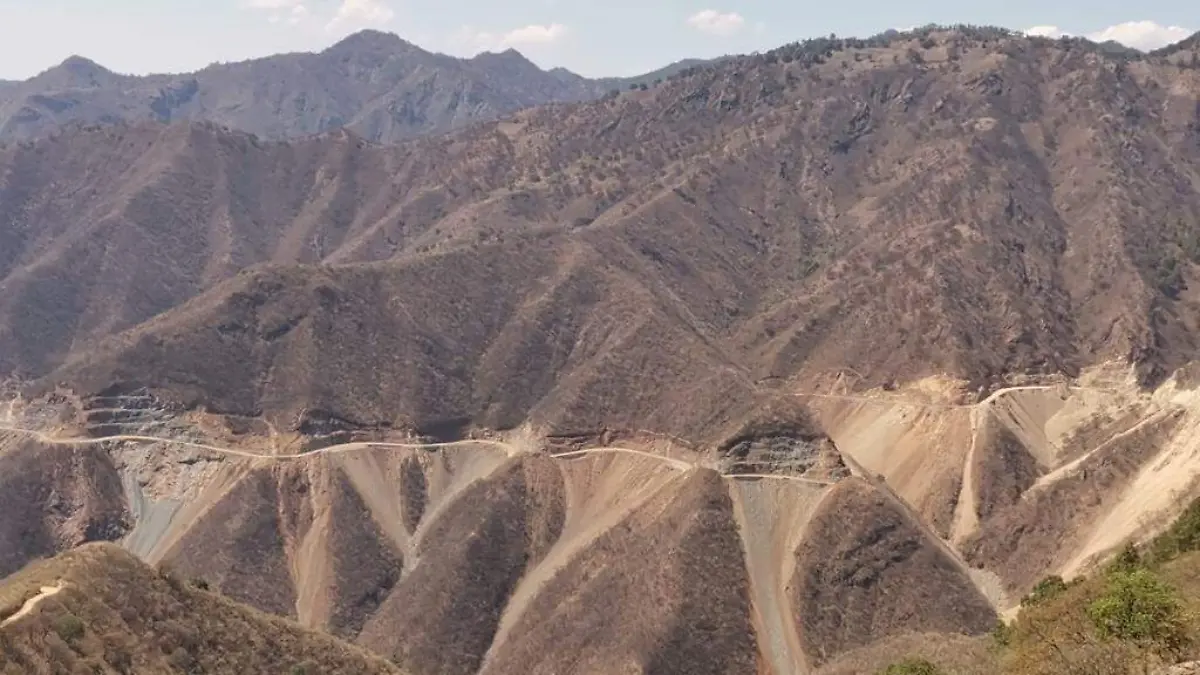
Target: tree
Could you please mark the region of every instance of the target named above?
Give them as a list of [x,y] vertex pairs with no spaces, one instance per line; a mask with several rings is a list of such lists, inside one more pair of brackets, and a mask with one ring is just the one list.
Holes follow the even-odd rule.
[[1140,568],[1131,570],[1116,570],[1108,576],[1106,592],[1087,606],[1087,614],[1101,638],[1122,640],[1164,656],[1179,654],[1188,642],[1182,607],[1174,589],[1146,569]]

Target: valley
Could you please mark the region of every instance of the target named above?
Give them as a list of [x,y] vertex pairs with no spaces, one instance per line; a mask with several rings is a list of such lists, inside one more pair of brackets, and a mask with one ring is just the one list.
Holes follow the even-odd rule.
[[[89,456],[123,488],[113,501],[88,507],[108,511],[122,523],[109,536],[151,563],[167,563],[233,598],[402,658],[433,648],[378,633],[401,604],[429,602],[443,575],[466,574],[470,558],[444,558],[468,527],[476,532],[475,554],[499,566],[504,578],[486,582],[501,599],[479,631],[462,671],[492,672],[527,649],[529,622],[601,581],[573,577],[574,569],[602,564],[613,574],[646,566],[646,558],[619,552],[640,539],[614,546],[702,494],[727,522],[731,539],[704,555],[729,561],[721,581],[743,588],[725,620],[744,624],[757,636],[750,652],[773,672],[817,672],[825,660],[909,631],[913,619],[929,630],[954,630],[964,621],[986,630],[997,615],[1010,615],[1032,583],[1046,573],[1084,574],[1129,538],[1142,537],[1173,517],[1178,505],[1200,495],[1196,393],[1173,379],[1151,392],[1141,390],[1132,371],[1112,363],[1070,381],[1004,386],[974,404],[955,401],[956,384],[934,380],[891,391],[795,392],[830,438],[822,444],[789,437],[790,450],[736,459],[726,454],[736,446],[701,448],[619,432],[569,448],[527,429],[449,441],[409,438],[327,439],[297,453],[282,439],[235,432],[218,414],[147,414],[161,405],[143,394],[127,397],[137,407],[108,409],[96,424],[95,405],[59,396],[8,401],[0,428],[5,460],[41,461],[51,448]],[[902,559],[891,558],[898,541],[854,554],[884,556],[851,564],[878,567],[882,583],[919,584],[943,574],[939,587],[957,591],[893,627],[887,618],[897,607],[895,598],[866,600],[855,611],[874,628],[846,626],[831,633],[792,599],[797,583],[829,562],[836,535],[822,530],[827,519],[864,518],[867,529],[893,518],[915,548]],[[526,564],[506,557],[515,524],[491,519],[515,506],[512,490],[527,494],[515,523],[542,527]],[[1142,430],[1154,431],[1153,444],[1115,477],[1096,476],[1112,448],[1141,439]],[[650,567],[666,583],[684,583],[669,564],[675,546],[687,546],[686,529],[657,541],[666,558]],[[826,581],[831,602],[855,603],[855,587]],[[84,503],[97,498],[93,488],[60,484],[64,497]],[[66,521],[46,524],[60,542],[77,536]],[[780,436],[761,432],[752,447],[779,446]],[[537,649],[550,664],[561,653],[544,644]],[[1036,568],[1013,565],[1006,555],[1030,558]],[[858,535],[853,528],[840,534],[855,551]],[[1092,506],[1094,485],[1104,485],[1102,504]],[[120,417],[123,433],[107,435]],[[348,560],[340,547],[349,544],[356,553]],[[965,601],[973,614],[957,615]],[[824,551],[811,560],[802,551]]]
[[[819,38],[760,53],[670,67],[650,81],[592,80],[538,68],[514,51],[461,60],[423,51],[394,36],[367,30],[318,53],[288,54],[176,76],[123,77],[80,58],[0,91],[0,578],[0,657],[0,672],[235,672],[239,662],[274,671],[469,675],[635,673],[820,675],[870,673],[922,653],[970,674],[1044,672],[1038,637],[1058,610],[1088,665],[1151,653],[1101,636],[1085,624],[1108,579],[1144,583],[1152,573],[1186,588],[1200,479],[1200,43],[1194,38],[1150,54],[1076,38],[1048,39],[997,28],[935,26],[863,39]],[[1144,576],[1113,568],[1145,553]],[[1153,653],[1170,666],[1191,652]],[[306,107],[280,127],[280,110]]]

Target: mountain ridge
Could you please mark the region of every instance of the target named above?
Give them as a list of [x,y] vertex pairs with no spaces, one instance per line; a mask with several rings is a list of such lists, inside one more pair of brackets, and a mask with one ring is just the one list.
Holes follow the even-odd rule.
[[87,124],[0,148],[0,373],[10,376],[0,414],[0,508],[0,540],[17,543],[0,563],[9,567],[96,538],[112,539],[254,606],[357,641],[417,673],[613,671],[683,663],[694,672],[811,673],[911,631],[984,633],[1046,575],[1076,576],[1171,518],[1199,489],[1197,359],[1200,316],[1200,71],[1186,59],[1131,54],[1081,40],[1048,40],[965,26],[866,40],[825,38],[683,71],[660,83],[587,101],[539,106],[449,132],[383,146],[345,129],[282,142],[206,122]]
[[350,35],[320,52],[293,52],[228,63],[215,63],[194,72],[137,76],[117,74],[84,57],[75,56],[25,81],[0,84],[0,140],[36,138],[67,122],[209,120],[269,138],[294,138],[345,126],[374,141],[392,142],[424,134],[439,133],[549,102],[591,100],[640,78],[591,80],[565,71],[544,71],[513,49],[497,54],[487,52],[465,59],[429,52],[391,33],[367,30]]

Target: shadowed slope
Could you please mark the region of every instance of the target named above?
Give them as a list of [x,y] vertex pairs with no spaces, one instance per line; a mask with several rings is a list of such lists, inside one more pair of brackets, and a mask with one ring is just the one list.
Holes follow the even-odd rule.
[[660,306],[646,289],[624,273],[597,267],[579,268],[575,255],[596,263],[595,254],[568,247],[533,249],[514,259],[502,248],[387,265],[271,269],[246,273],[200,298],[106,344],[93,358],[69,366],[55,376],[76,383],[82,391],[145,386],[167,399],[223,413],[265,416],[281,428],[301,429],[324,419],[346,428],[403,428],[425,433],[461,433],[471,427],[512,428],[528,420],[568,432],[598,433],[606,427],[712,433],[756,400],[718,349],[673,315],[677,308]]
[[669,491],[663,492],[630,514],[624,522],[581,551],[543,586],[498,652],[494,653],[482,673],[626,672],[631,670],[660,673],[753,673],[758,661],[749,614],[749,592],[729,496],[715,472],[698,471]]
[[80,453],[64,447],[48,447],[29,441],[5,438],[0,440],[6,448],[0,451],[0,554],[0,576],[11,574],[33,559],[54,554],[86,542],[119,539],[132,525],[122,490],[120,476],[106,453],[96,447]]
[[536,565],[560,535],[565,517],[565,500],[561,475],[551,459],[524,458],[511,461],[492,475],[465,489],[461,496],[424,529],[415,549],[416,563],[384,601],[360,634],[358,642],[390,657],[414,673],[468,674],[476,672],[499,624],[501,613],[521,577]]
[[983,633],[992,628],[997,616],[987,600],[973,585],[965,570],[897,502],[858,478],[840,482],[820,506],[809,523],[807,536],[796,552],[796,570],[791,590],[805,650],[816,665],[879,639],[911,632]]

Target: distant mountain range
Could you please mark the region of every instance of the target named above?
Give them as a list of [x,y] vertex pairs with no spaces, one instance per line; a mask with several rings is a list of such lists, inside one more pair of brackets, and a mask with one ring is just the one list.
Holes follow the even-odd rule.
[[612,90],[655,81],[702,61],[688,60],[639,77],[588,79],[561,68],[545,72],[515,50],[481,54],[468,60],[429,52],[388,33],[363,30],[319,53],[290,53],[237,63],[213,65],[192,74],[133,76],[117,74],[88,59],[76,56],[24,82],[0,81],[0,140],[37,138],[66,123],[209,121],[272,139],[298,137],[346,127],[369,140],[388,143],[423,134],[441,132],[541,104],[595,99]]

